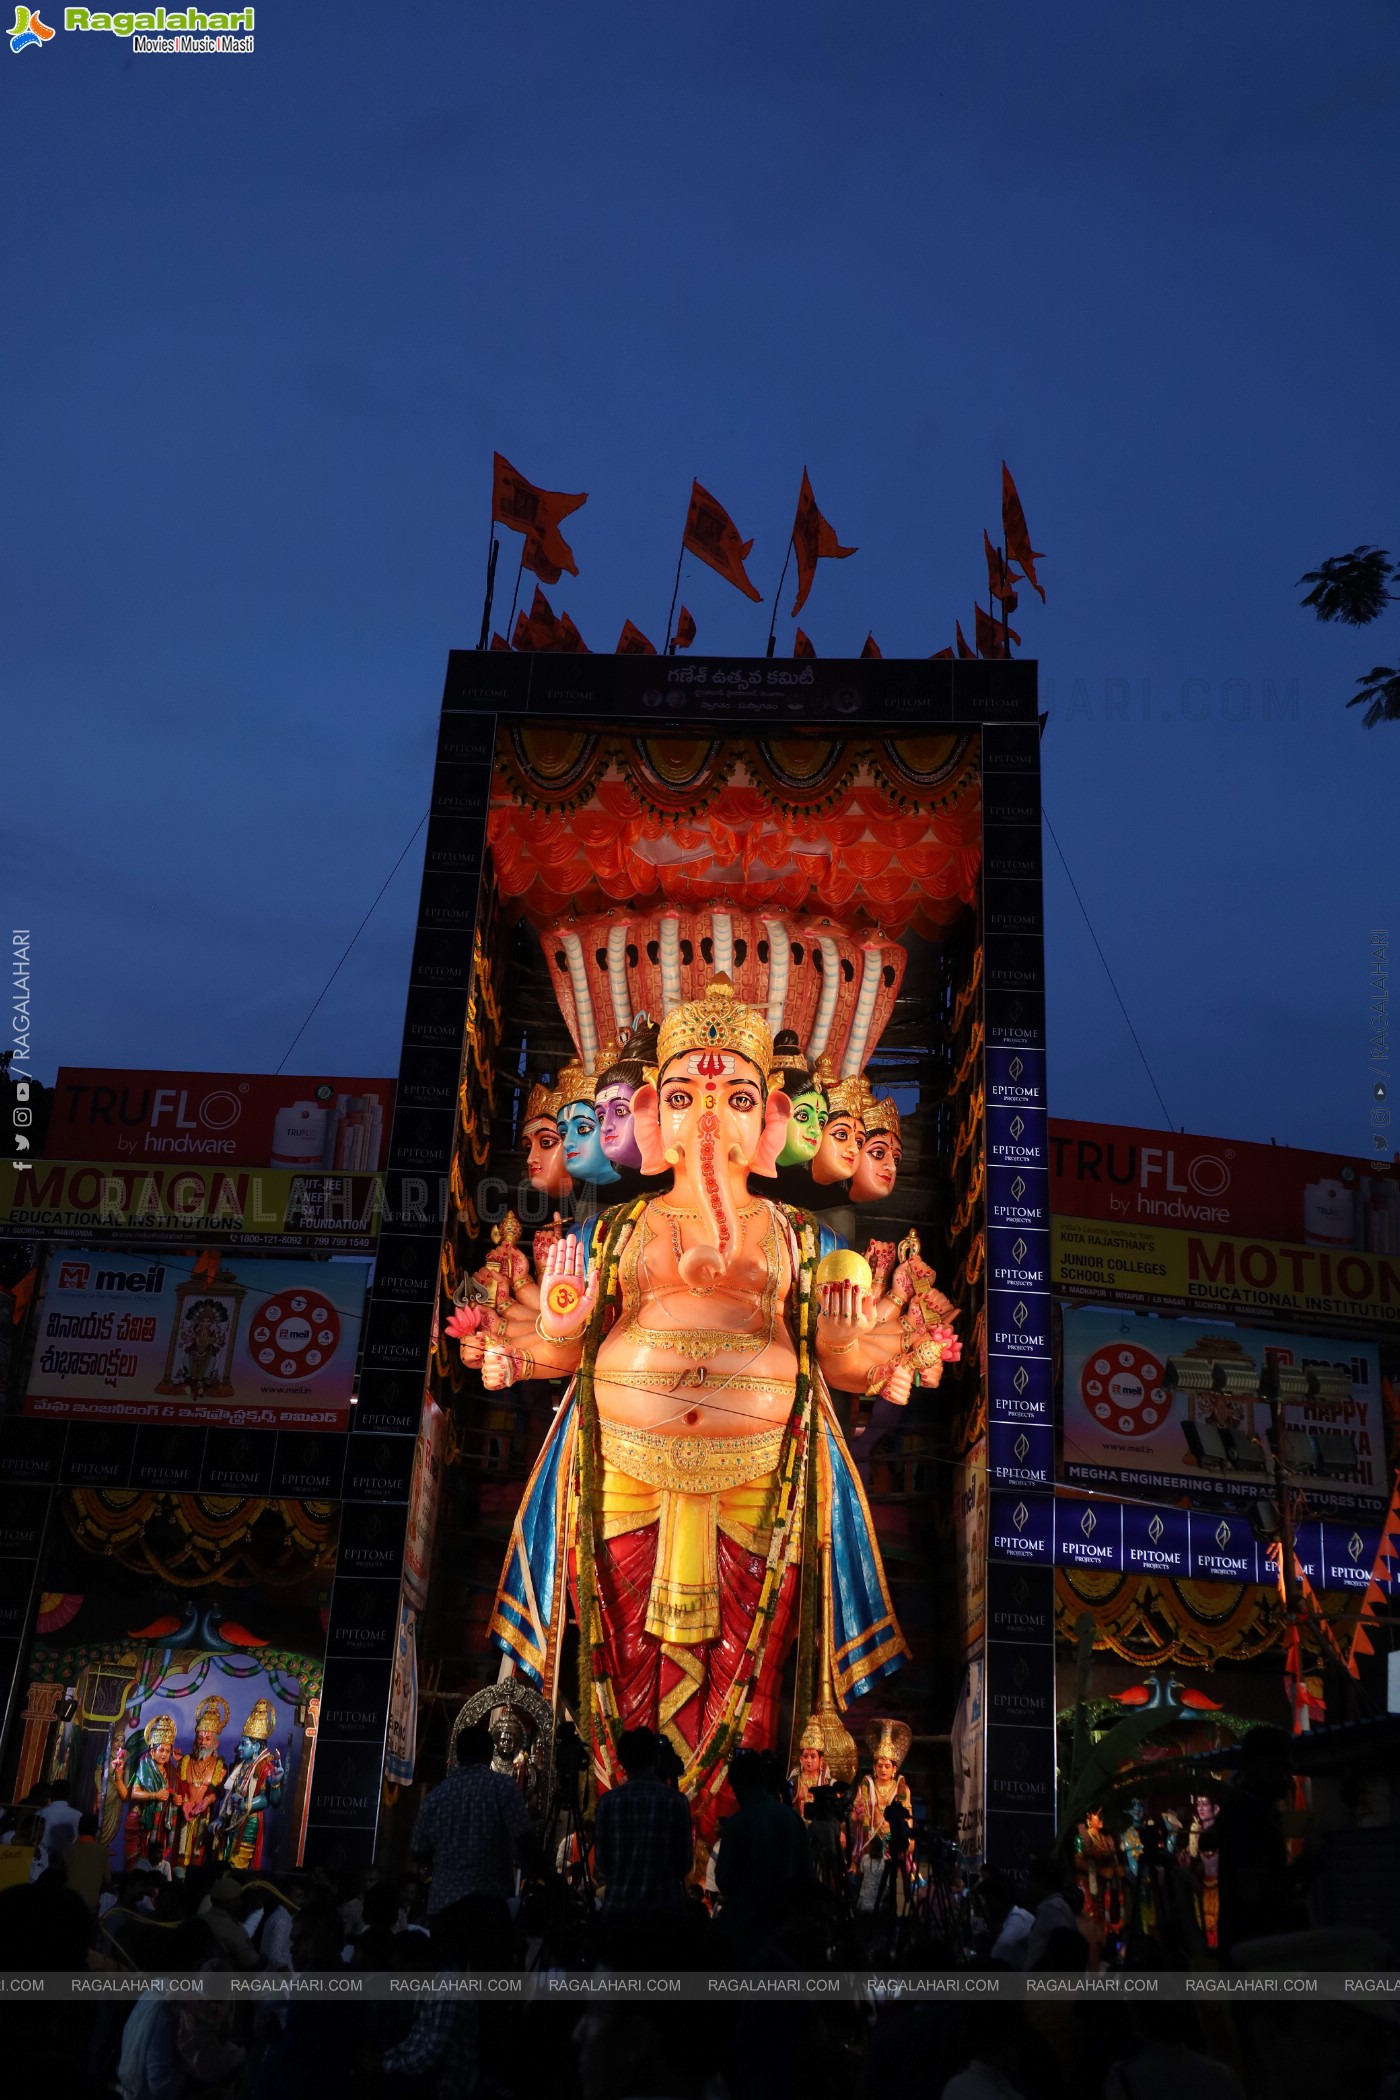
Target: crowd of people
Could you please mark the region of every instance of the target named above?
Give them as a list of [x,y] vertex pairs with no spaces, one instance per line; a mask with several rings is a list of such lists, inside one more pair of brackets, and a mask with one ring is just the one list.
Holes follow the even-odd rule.
[[[582,2019],[566,2005],[485,2006],[433,1986],[433,1977],[534,1967],[576,1976],[668,1970],[730,1976],[874,1965],[892,1977],[1000,1969],[1082,1973],[1099,1959],[1079,1882],[1060,1854],[1037,1859],[1021,1885],[994,1871],[940,1873],[892,1792],[885,1823],[852,1847],[842,1789],[792,1783],[769,1756],[740,1750],[727,1769],[731,1809],[702,1876],[696,1874],[691,1812],[664,1740],[640,1730],[622,1738],[623,1783],[601,1797],[592,1824],[567,1810],[547,1835],[533,1824],[514,1776],[495,1767],[489,1727],[462,1729],[451,1769],[418,1810],[406,1872],[268,1874],[208,1861],[177,1877],[144,1860],[112,1870],[90,1817],[76,1814],[60,1785],[48,1801],[26,1803],[35,1879],[0,1890],[0,1972],[50,1970],[150,1977],[151,1989],[92,2009],[40,2004],[10,2017],[11,2066],[60,2071],[76,2100],[284,2100],[305,2079],[358,2100],[500,2099],[539,2092],[604,2100],[734,2100],[790,2089],[815,2097],[898,2092],[919,2049],[919,2091],[953,2100],[1148,2100],[1189,2089],[1208,2100],[1287,2094],[1297,2052],[1266,2088],[1253,2075],[1250,2022],[1199,2027],[1189,2007],[947,2002],[773,2006],[734,2000],[639,2013],[602,2005]],[[184,2002],[161,1991],[160,1977],[195,1972],[418,1974],[422,1987],[384,2002]],[[1375,2092],[1400,2100],[1400,2023],[1355,2018],[1344,2047],[1372,2064]],[[1241,1812],[1258,1850],[1258,1805]]]

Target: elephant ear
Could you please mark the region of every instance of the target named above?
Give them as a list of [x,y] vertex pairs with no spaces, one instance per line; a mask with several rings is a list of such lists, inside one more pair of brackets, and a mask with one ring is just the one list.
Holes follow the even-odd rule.
[[659,1094],[655,1085],[645,1084],[636,1090],[631,1102],[634,1137],[640,1154],[642,1172],[651,1175],[665,1173],[668,1164],[659,1119]]
[[763,1135],[748,1171],[770,1178],[775,1178],[778,1158],[786,1141],[788,1124],[792,1113],[792,1102],[789,1096],[780,1089],[769,1095],[766,1106]]

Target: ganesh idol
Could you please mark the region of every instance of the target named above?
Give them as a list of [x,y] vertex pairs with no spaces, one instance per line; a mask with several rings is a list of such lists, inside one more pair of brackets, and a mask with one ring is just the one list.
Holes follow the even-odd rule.
[[518,1514],[491,1621],[492,1636],[516,1668],[549,1693],[556,1681],[569,1601],[580,1626],[585,1730],[601,1785],[615,1783],[620,1734],[639,1726],[665,1732],[680,1754],[701,1837],[712,1834],[726,1763],[736,1746],[774,1746],[782,1666],[795,1638],[800,1594],[814,1601],[820,1669],[843,1706],[898,1668],[909,1652],[893,1612],[868,1507],[832,1407],[832,1391],[911,1390],[902,1328],[879,1319],[872,1295],[848,1272],[824,1282],[817,1221],[749,1186],[772,1176],[788,1134],[790,1099],[769,1084],[774,1045],[764,1012],[739,1001],[721,974],[701,998],[674,1007],[658,1028],[655,1071],[631,1096],[632,1121],[643,1173],[672,1176],[669,1188],[606,1209],[585,1233],[554,1242],[540,1268],[538,1313],[512,1304],[500,1333],[474,1339],[488,1389],[536,1375],[570,1380]]

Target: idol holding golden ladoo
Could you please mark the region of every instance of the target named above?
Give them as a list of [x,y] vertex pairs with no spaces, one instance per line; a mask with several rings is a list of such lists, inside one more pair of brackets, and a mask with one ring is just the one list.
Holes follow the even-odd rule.
[[782,1670],[800,1628],[798,1710],[828,1719],[899,1667],[909,1652],[893,1612],[867,1505],[831,1402],[834,1391],[906,1401],[916,1378],[934,1384],[960,1349],[915,1243],[876,1276],[863,1257],[842,1250],[809,1212],[761,1194],[787,1144],[792,1101],[775,1085],[774,1038],[764,1011],[739,999],[722,973],[700,997],[673,1006],[658,1028],[654,1063],[630,1097],[631,1140],[646,1176],[671,1175],[666,1190],[621,1203],[547,1244],[534,1290],[496,1252],[492,1284],[511,1283],[510,1303],[466,1304],[448,1325],[490,1390],[537,1376],[570,1381],[518,1512],[490,1626],[497,1644],[548,1696],[556,1693],[568,1602],[580,1626],[581,1715],[600,1785],[614,1783],[620,1733],[638,1726],[664,1730],[680,1753],[701,1836],[710,1833],[729,1755],[741,1745],[774,1745]]

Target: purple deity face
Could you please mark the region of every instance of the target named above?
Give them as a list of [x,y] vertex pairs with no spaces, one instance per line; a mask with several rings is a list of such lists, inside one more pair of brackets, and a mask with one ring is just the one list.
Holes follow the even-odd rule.
[[635,1089],[630,1083],[620,1080],[599,1088],[595,1100],[601,1145],[605,1155],[614,1168],[641,1166],[641,1157],[634,1130],[631,1104]]

